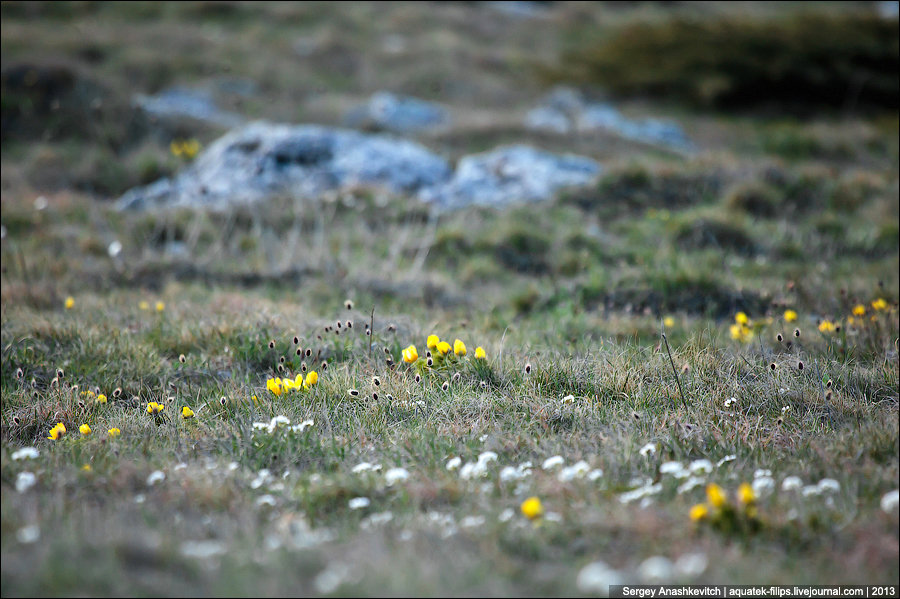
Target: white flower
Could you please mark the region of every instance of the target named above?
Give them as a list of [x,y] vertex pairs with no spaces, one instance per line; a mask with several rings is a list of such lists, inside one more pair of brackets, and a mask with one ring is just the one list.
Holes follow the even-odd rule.
[[619,498],[621,503],[628,503],[635,500],[640,499],[646,496],[661,493],[663,486],[661,483],[656,484],[648,483],[631,491],[622,494]]
[[466,516],[460,521],[459,526],[463,528],[470,528],[479,527],[485,524],[485,516]]
[[179,471],[187,468],[187,464],[184,462],[180,462],[173,467],[173,471]]
[[15,485],[18,493],[23,493],[36,484],[37,478],[35,474],[25,471],[27,472],[20,472],[17,476]]
[[108,249],[108,255],[113,258],[117,257],[121,252],[123,248],[122,243],[117,240],[114,240],[109,244]]
[[897,509],[900,504],[900,490],[895,490],[885,494],[880,501],[880,507],[884,512],[889,513]]
[[261,422],[254,422],[251,427],[255,430],[268,430],[269,428],[269,423]]
[[730,454],[725,456],[719,460],[716,464],[717,467],[721,467],[724,464],[731,461],[735,460],[737,456],[733,454]]
[[768,469],[757,469],[754,473],[754,478],[769,477],[773,476],[772,475],[772,471]]
[[822,490],[816,485],[808,485],[803,488],[801,492],[804,497],[821,494]]
[[799,489],[803,486],[803,482],[799,477],[795,476],[788,476],[783,480],[781,488],[784,491],[791,491]]
[[492,451],[485,451],[479,455],[478,462],[486,465],[487,464],[498,459],[498,455]]
[[574,399],[575,399],[574,395],[569,394],[571,395],[564,396],[561,401],[564,403],[574,403]]
[[272,506],[276,505],[276,499],[270,494],[266,494],[257,498],[254,503],[257,507],[265,505]]
[[835,492],[835,493],[840,491],[840,484],[836,480],[829,478],[824,478],[820,480],[817,486],[821,492]]
[[23,544],[30,544],[40,540],[40,528],[36,525],[29,525],[17,530],[16,537],[19,542]]
[[351,510],[355,510],[360,509],[367,507],[371,504],[371,500],[366,497],[357,497],[349,500],[348,505]]
[[703,473],[710,473],[713,469],[713,464],[707,459],[699,459],[691,462],[689,466],[689,470],[692,474]]
[[565,460],[562,456],[556,455],[545,460],[542,465],[542,470],[549,470],[555,468],[564,464]]
[[587,474],[587,478],[591,481],[595,481],[603,476],[603,469],[594,469]]
[[39,455],[39,451],[34,447],[29,446],[20,449],[15,452],[11,455],[11,460],[30,459],[36,459]]
[[751,485],[752,488],[755,494],[760,497],[768,495],[775,488],[775,480],[769,476],[760,476],[762,477],[755,478]]
[[655,583],[659,584],[668,581],[672,578],[674,570],[674,565],[668,558],[661,556],[653,556],[643,561],[638,568],[638,575],[645,583]]
[[639,454],[644,457],[646,457],[649,455],[655,455],[657,448],[655,443],[647,443],[639,450]]
[[460,467],[462,461],[461,457],[457,456],[452,458],[447,462],[446,467],[447,470],[450,471],[454,470]]
[[546,512],[543,517],[543,520],[549,522],[562,522],[562,517],[559,513],[555,512]]
[[257,489],[268,482],[272,478],[269,469],[263,469],[258,472],[257,476],[251,483],[251,489]]
[[388,511],[374,514],[372,514],[360,522],[361,528],[368,530],[380,526],[382,526],[390,522],[393,518],[392,512]]
[[705,479],[693,476],[691,476],[688,480],[681,484],[677,489],[678,494],[682,494],[691,490],[698,486],[701,486],[705,484]]
[[573,465],[563,468],[558,475],[558,479],[563,482],[571,481],[575,478],[582,478],[591,470],[589,465],[586,461],[582,460]]
[[730,399],[725,400],[724,405],[726,408],[730,408],[733,405],[737,403],[738,399],[734,397],[728,398]]
[[708,565],[708,559],[704,553],[689,553],[681,556],[675,561],[674,568],[676,574],[685,578],[694,578],[702,574],[706,569]]
[[368,462],[362,462],[352,468],[352,472],[357,474],[368,471],[376,471],[381,469],[381,465],[374,465]]
[[385,478],[387,486],[391,486],[397,482],[407,480],[409,477],[409,472],[404,468],[398,467],[396,468],[392,468],[385,472]]
[[674,461],[668,461],[660,465],[659,470],[660,474],[676,474],[680,473],[685,470],[683,466],[680,462]]
[[507,522],[513,518],[515,511],[511,508],[505,508],[498,516],[498,521],[503,522]]
[[292,432],[302,432],[306,429],[314,425],[314,421],[310,419],[311,420],[306,420],[297,425],[292,426],[291,429]]
[[165,473],[159,470],[156,470],[149,475],[146,482],[147,486],[152,486],[158,482],[161,482],[165,480]]
[[601,561],[596,561],[582,567],[577,576],[576,581],[576,586],[582,593],[596,595],[607,596],[611,585],[619,585],[623,584],[624,580],[620,572],[611,568],[605,563]]
[[340,563],[331,564],[316,576],[313,581],[314,588],[321,594],[325,595],[329,595],[337,591],[351,571],[347,565]]

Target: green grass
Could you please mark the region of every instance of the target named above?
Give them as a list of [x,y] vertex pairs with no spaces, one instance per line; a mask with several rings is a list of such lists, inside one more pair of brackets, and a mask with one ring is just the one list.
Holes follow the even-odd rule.
[[[646,558],[704,555],[702,574],[674,574],[672,580],[727,584],[897,584],[898,512],[879,505],[898,482],[898,358],[900,279],[897,116],[812,115],[808,120],[686,112],[678,116],[703,151],[694,156],[670,155],[609,137],[536,135],[512,120],[511,111],[533,107],[540,90],[531,65],[555,60],[567,45],[594,43],[586,28],[609,40],[621,26],[696,13],[694,5],[637,8],[559,3],[549,19],[513,20],[475,4],[392,4],[378,9],[358,3],[3,3],[3,61],[48,66],[59,55],[80,84],[54,114],[24,110],[39,99],[4,80],[4,116],[19,114],[23,129],[4,128],[0,317],[0,590],[3,596],[88,595],[571,596],[597,594],[575,583],[581,568],[599,559],[634,583]],[[362,187],[306,203],[289,198],[215,211],[115,212],[104,199],[183,166],[167,147],[172,138],[212,141],[219,131],[187,121],[148,131],[126,108],[132,92],[153,93],[176,83],[212,84],[227,75],[252,78],[262,91],[229,107],[253,117],[338,123],[341,110],[381,87],[447,102],[459,118],[451,132],[422,135],[420,141],[450,157],[519,141],[594,156],[606,166],[603,180],[550,201],[501,209],[471,207],[438,215],[412,199]],[[706,501],[706,483],[722,485],[735,511],[693,523],[690,508]],[[467,356],[424,364],[429,334],[466,342]],[[268,379],[303,372],[320,375],[312,389],[274,395]],[[399,56],[372,51],[389,32],[405,35],[408,50]],[[738,486],[757,480],[756,519],[737,504]],[[714,466],[697,481],[676,477],[667,461],[702,469],[700,459]],[[540,497],[546,516],[532,523],[519,507],[529,497]],[[647,101],[622,104],[629,117],[657,114]],[[413,343],[422,361],[406,364],[401,352]],[[756,8],[776,21],[794,8]],[[13,453],[31,445],[39,457],[12,460]],[[69,432],[59,441],[46,438],[60,421]],[[705,7],[717,19],[742,8]],[[86,120],[93,95],[104,94],[104,103]],[[823,478],[837,481],[837,489],[813,490]],[[149,401],[166,405],[159,417],[147,413]],[[267,428],[280,415],[291,423]],[[794,475],[802,487],[781,486]]]

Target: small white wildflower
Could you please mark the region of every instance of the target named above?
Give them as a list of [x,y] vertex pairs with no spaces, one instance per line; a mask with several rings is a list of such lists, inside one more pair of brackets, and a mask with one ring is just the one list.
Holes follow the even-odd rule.
[[706,483],[705,479],[693,476],[688,478],[685,482],[678,486],[677,491],[678,494],[682,494],[691,490],[698,486],[702,486]]
[[716,464],[717,467],[721,467],[724,464],[731,461],[735,460],[737,456],[733,454],[730,454],[725,456],[719,460]]
[[784,491],[791,491],[799,489],[803,487],[803,482],[799,477],[795,476],[788,476],[783,480],[781,488]]
[[642,509],[646,509],[653,505],[654,501],[652,497],[645,497],[640,500],[639,507]]
[[772,471],[768,469],[757,469],[754,473],[754,478],[769,477],[773,476],[772,475]]
[[37,478],[35,474],[25,471],[27,472],[20,472],[17,476],[15,486],[18,493],[23,493],[36,484]]
[[688,553],[682,555],[675,561],[674,568],[675,574],[686,579],[694,578],[702,574],[706,569],[708,565],[708,559],[704,553]]
[[483,443],[487,440],[489,436],[486,434],[483,435],[479,437],[479,442]]
[[783,415],[790,411],[790,406],[783,406],[781,410]]
[[306,420],[297,425],[292,426],[291,429],[292,432],[302,432],[308,428],[314,426],[314,421],[310,419],[311,420]]
[[227,470],[232,471],[233,471],[237,470],[240,466],[238,462],[230,462],[227,467]]
[[673,577],[674,571],[674,565],[668,558],[661,556],[653,556],[643,561],[638,568],[638,576],[646,583],[651,583],[660,584],[669,581]]
[[621,585],[624,581],[622,574],[601,561],[596,561],[582,567],[577,576],[576,581],[576,586],[582,593],[596,595],[605,596],[609,595],[610,586]]
[[11,459],[15,461],[23,459],[36,459],[39,455],[39,451],[34,447],[29,446],[20,449],[16,451],[11,455]]
[[486,520],[484,516],[466,516],[460,521],[459,526],[463,528],[471,528],[483,526]]
[[836,480],[829,478],[823,478],[817,485],[821,492],[831,492],[835,493],[840,491],[840,484]]
[[385,480],[387,485],[391,486],[397,482],[407,480],[409,477],[409,472],[404,468],[398,467],[396,468],[392,468],[385,472]]
[[821,494],[822,490],[816,485],[808,485],[803,487],[801,494],[805,497],[807,497]]
[[36,542],[40,539],[40,528],[36,525],[28,525],[17,530],[16,535],[18,542],[25,544],[30,544]]
[[656,443],[647,443],[639,450],[639,454],[644,457],[655,454],[657,450]]
[[159,470],[156,470],[149,475],[146,481],[147,486],[152,486],[158,482],[164,481],[166,477],[165,473]]
[[563,518],[559,513],[555,512],[546,512],[543,517],[543,520],[549,522],[561,522]]
[[564,396],[561,401],[564,403],[574,403],[575,398],[574,395],[569,394],[571,395]]
[[143,494],[136,494],[134,498],[134,502],[137,504],[142,504],[146,501],[146,496]]
[[671,474],[678,473],[684,470],[684,466],[680,462],[676,461],[668,461],[660,465],[659,470],[660,474]]
[[270,494],[266,494],[257,498],[254,503],[258,507],[265,505],[272,506],[276,506],[276,501],[275,497]]
[[462,462],[461,457],[457,456],[452,458],[447,462],[446,466],[446,470],[451,471],[459,468]]
[[373,465],[368,462],[362,462],[352,468],[352,472],[357,474],[373,470]]
[[735,404],[738,402],[737,398],[733,397],[730,398],[726,400],[725,399],[724,405],[726,408],[730,408]]
[[117,240],[114,240],[109,244],[108,249],[108,255],[113,258],[116,258],[121,252],[123,248],[122,243]]
[[332,563],[315,577],[313,581],[313,585],[317,592],[323,595],[329,595],[338,590],[350,573],[349,567],[341,563]]
[[269,423],[261,422],[253,422],[252,425],[253,430],[268,430],[269,428]]
[[591,470],[589,465],[586,461],[582,460],[571,466],[565,467],[559,472],[558,479],[563,482],[571,481],[576,478],[582,478]]
[[481,463],[486,464],[492,461],[496,461],[498,459],[498,455],[492,451],[485,451],[479,455],[478,462]]
[[663,485],[660,483],[654,485],[649,483],[631,491],[621,494],[619,498],[621,503],[629,503],[634,500],[641,499],[646,496],[654,494],[657,494],[662,491]]
[[371,500],[366,497],[357,497],[349,500],[348,505],[351,510],[355,510],[360,509],[367,507],[371,504]]
[[498,516],[498,522],[507,522],[513,518],[515,511],[511,508],[505,508]]
[[773,478],[769,476],[760,476],[762,477],[755,478],[751,485],[754,492],[757,496],[763,497],[771,493],[775,486],[775,482]]
[[389,511],[372,514],[360,522],[361,528],[368,530],[377,527],[385,525],[394,519],[393,513]]
[[881,509],[886,513],[891,513],[899,507],[900,503],[900,490],[895,490],[887,493],[881,498],[880,505]]
[[699,459],[691,462],[689,466],[689,470],[692,474],[705,473],[710,473],[713,469],[713,464],[707,459]]
[[545,460],[542,465],[542,470],[549,470],[555,468],[564,464],[565,460],[562,456],[556,455]]
[[263,469],[258,472],[257,476],[251,483],[251,488],[255,490],[259,488],[270,480],[271,477],[269,469]]
[[590,471],[587,475],[588,480],[595,481],[603,476],[603,469],[595,469]]

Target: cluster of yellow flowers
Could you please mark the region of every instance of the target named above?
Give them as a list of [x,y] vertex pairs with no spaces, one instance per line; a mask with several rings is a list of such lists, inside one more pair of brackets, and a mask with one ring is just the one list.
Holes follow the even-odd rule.
[[288,377],[282,378],[277,377],[268,379],[266,385],[268,390],[277,396],[294,391],[307,391],[317,384],[318,380],[318,375],[316,371],[309,371],[304,379],[303,373],[298,373],[294,379]]
[[[732,339],[746,343],[752,341],[753,337],[752,335],[754,324],[742,310],[735,315],[735,323],[730,326],[730,334]],[[796,313],[794,313],[794,317],[796,318]]]
[[170,151],[177,157],[182,157],[189,160],[194,158],[199,152],[201,148],[201,143],[195,138],[185,140],[173,140],[170,144]]
[[[459,339],[455,340],[452,346],[446,341],[442,341],[437,335],[433,334],[428,336],[426,342],[427,352],[424,361],[426,366],[431,367],[439,365],[440,361],[447,360],[453,358],[461,358],[467,356],[467,349],[465,343]],[[411,364],[421,364],[421,360],[415,345],[413,344],[402,351],[402,355],[404,362]],[[486,359],[486,354],[483,348],[480,346],[476,348],[474,356],[477,359]]]
[[724,532],[730,532],[740,530],[757,531],[760,525],[758,518],[757,496],[752,486],[745,482],[740,485],[737,490],[737,507],[731,504],[724,489],[717,484],[713,483],[708,484],[706,489],[707,503],[693,505],[689,512],[689,516],[692,521],[699,522],[707,521]]

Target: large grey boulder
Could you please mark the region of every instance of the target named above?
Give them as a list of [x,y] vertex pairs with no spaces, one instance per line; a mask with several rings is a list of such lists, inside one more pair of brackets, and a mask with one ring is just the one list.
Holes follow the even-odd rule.
[[496,149],[482,154],[465,156],[460,159],[453,177],[448,181],[424,188],[418,193],[421,200],[431,202],[444,209],[452,209],[472,204],[491,206],[504,206],[511,203],[530,202],[550,199],[561,188],[571,186],[586,186],[596,181],[601,172],[600,164],[589,158],[573,155],[558,155],[523,145],[516,145]]
[[349,111],[345,117],[345,122],[348,126],[380,129],[403,133],[429,129],[448,124],[450,120],[449,112],[440,105],[409,96],[399,96],[383,90],[372,95],[368,102]]
[[414,193],[421,188],[434,186],[449,179],[452,172],[447,161],[414,142],[390,137],[313,125],[291,125],[254,122],[230,132],[208,146],[191,165],[176,176],[128,191],[116,204],[121,209],[142,209],[157,205],[178,206],[218,206],[259,201],[277,194],[285,194],[297,197],[315,197],[326,191],[357,185],[383,186],[397,193]]

